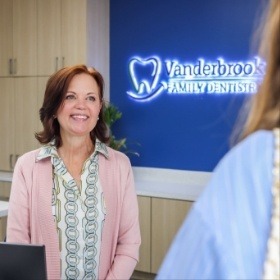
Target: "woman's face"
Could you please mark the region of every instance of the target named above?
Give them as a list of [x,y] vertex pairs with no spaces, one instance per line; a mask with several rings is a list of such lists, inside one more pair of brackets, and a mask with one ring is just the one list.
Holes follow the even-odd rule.
[[98,120],[98,116],[100,112],[102,105],[99,94],[99,89],[97,84],[93,77],[87,74],[83,73],[74,76],[69,85],[65,98],[57,112],[57,119],[60,125],[60,133],[62,138],[67,137],[87,136],[92,131],[96,124]]

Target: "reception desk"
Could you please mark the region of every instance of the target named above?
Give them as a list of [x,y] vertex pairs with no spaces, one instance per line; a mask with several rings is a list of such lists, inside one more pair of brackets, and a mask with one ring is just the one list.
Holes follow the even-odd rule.
[[[190,171],[140,167],[133,167],[133,171],[136,191],[138,197],[140,225],[142,240],[142,244],[140,250],[140,260],[136,269],[142,272],[156,273],[170,245],[184,218],[207,184],[211,177],[211,172]],[[0,172],[0,181],[8,183],[12,181],[12,172]],[[7,215],[8,211],[7,202],[2,202],[2,207],[1,215]]]
[[140,249],[140,258],[136,270],[142,272],[156,274],[171,243],[174,237],[193,204],[197,199],[211,178],[211,172],[205,172],[178,170],[137,167],[133,167],[136,190],[138,197],[140,227],[141,231],[142,243]]

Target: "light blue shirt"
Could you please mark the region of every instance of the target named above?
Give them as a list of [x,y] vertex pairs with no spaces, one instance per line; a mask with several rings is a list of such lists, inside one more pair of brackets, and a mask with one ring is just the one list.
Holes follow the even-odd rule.
[[178,232],[160,269],[157,278],[158,280],[169,279],[246,279],[256,280],[262,278],[264,264],[267,248],[267,241],[269,236],[272,204],[272,193],[273,175],[272,177],[274,143],[273,132],[265,131],[258,131],[245,139],[235,147],[220,161],[213,174],[211,181],[193,207],[190,213]]

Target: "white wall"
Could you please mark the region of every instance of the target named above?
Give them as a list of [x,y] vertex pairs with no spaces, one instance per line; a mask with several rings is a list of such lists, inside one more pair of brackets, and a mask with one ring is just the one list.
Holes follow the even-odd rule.
[[109,38],[110,36],[109,31],[110,9],[109,11],[110,0],[88,0],[87,5],[88,5],[87,16],[88,21],[87,24],[88,44],[87,48],[88,66],[92,66],[100,72],[104,78],[105,84],[105,91],[104,98],[109,101],[110,95],[110,73],[109,69],[110,55],[110,42]]

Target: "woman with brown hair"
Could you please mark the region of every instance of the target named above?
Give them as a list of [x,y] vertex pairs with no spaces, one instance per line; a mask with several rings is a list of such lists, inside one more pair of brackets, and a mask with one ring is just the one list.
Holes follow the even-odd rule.
[[263,279],[279,279],[279,248],[280,222],[279,217],[280,201],[280,151],[280,47],[280,0],[270,0],[261,39],[261,54],[267,62],[266,73],[257,93],[253,98],[252,106],[241,134],[242,139],[219,163],[214,172],[209,184],[193,207],[177,235],[159,271],[157,279]]
[[87,68],[84,64],[76,66],[63,68],[49,78],[46,88],[43,104],[40,110],[40,118],[43,125],[43,130],[36,134],[36,138],[44,146],[37,150],[26,153],[18,159],[14,172],[9,207],[7,231],[7,242],[35,244],[44,244],[46,249],[48,279],[129,279],[132,274],[137,262],[140,243],[140,236],[137,199],[134,184],[132,170],[129,159],[122,153],[109,148],[106,144],[108,140],[107,130],[103,117],[103,79],[100,73],[92,68]]

